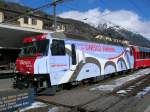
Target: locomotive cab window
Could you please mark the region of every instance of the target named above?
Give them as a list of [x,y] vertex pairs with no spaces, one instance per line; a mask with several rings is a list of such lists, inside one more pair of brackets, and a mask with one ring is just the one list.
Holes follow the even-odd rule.
[[52,56],[62,56],[66,54],[65,48],[65,44],[64,40],[52,40],[51,48],[51,52]]
[[130,55],[133,56],[133,49],[131,47],[130,51]]
[[38,41],[27,43],[25,43],[24,46],[21,51],[19,57],[21,57],[32,56],[30,57],[37,55],[43,56],[47,56],[48,54],[49,44],[49,40],[40,40],[42,41]]

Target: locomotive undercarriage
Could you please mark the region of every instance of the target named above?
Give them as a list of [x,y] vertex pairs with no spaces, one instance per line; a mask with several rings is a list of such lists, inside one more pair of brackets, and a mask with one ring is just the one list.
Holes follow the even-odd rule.
[[72,89],[70,88],[75,87],[82,84],[91,83],[96,83],[100,81],[111,77],[118,76],[129,73],[129,72],[133,72],[133,70],[126,70],[128,71],[123,71],[102,76],[94,77],[87,79],[81,80],[83,81],[79,81],[67,82],[69,83],[53,86],[51,86],[49,76],[48,74],[32,75],[31,74],[29,75],[16,74],[16,76],[14,78],[15,82],[14,80],[14,87],[20,89],[34,88],[35,91],[38,96],[38,94],[41,95],[41,94],[48,95],[53,95],[58,91],[64,89]]
[[50,87],[49,78],[47,74],[44,74],[40,75],[42,74],[38,75],[30,75],[32,74],[29,75],[25,74],[27,75],[17,74],[16,74],[14,78],[14,87],[17,88],[21,89],[28,88],[33,88],[38,89],[36,88],[40,89]]

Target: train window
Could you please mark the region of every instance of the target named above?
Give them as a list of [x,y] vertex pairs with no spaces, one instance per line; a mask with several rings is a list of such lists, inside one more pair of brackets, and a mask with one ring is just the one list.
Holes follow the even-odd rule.
[[136,53],[136,58],[139,59],[139,55],[138,54],[140,53]]
[[144,59],[146,59],[146,52],[144,52]]
[[52,56],[61,56],[66,54],[65,49],[65,45],[64,40],[53,40],[51,46],[51,52]]
[[145,57],[145,52],[142,52],[142,59],[146,58]]
[[131,57],[133,55],[133,51],[131,47],[130,52]]
[[143,59],[143,52],[140,52],[140,59]]
[[142,52],[139,52],[138,55],[138,59],[142,59]]
[[148,57],[148,52],[146,52],[146,60]]
[[47,56],[48,54],[49,40],[40,40],[42,41],[38,41],[27,43],[25,43],[23,48],[22,48],[20,53],[19,56],[19,57],[32,56],[39,55],[43,56]]
[[141,59],[141,52],[137,53],[138,56],[137,59]]
[[142,59],[144,59],[145,55],[144,51],[143,53],[142,51]]
[[139,53],[136,53],[136,58],[139,59]]
[[145,60],[147,57],[147,52],[145,52]]
[[146,53],[147,54],[148,53],[144,52],[144,59],[148,58],[147,57]]
[[144,52],[144,59],[148,58],[147,57],[147,52]]
[[75,45],[73,44],[71,45],[72,53],[72,65],[76,65],[77,62],[76,57],[76,52]]

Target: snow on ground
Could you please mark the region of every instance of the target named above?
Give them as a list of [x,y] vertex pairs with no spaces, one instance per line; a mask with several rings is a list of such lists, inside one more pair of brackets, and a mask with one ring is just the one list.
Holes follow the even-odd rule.
[[101,85],[90,89],[91,91],[95,90],[106,91],[113,91],[115,87],[116,89],[117,85]]
[[127,91],[125,90],[120,90],[116,93],[119,94],[127,94]]
[[115,88],[120,87],[124,84],[132,80],[134,80],[138,78],[143,76],[143,74],[148,73],[146,74],[150,73],[150,69],[148,68],[149,69],[145,69],[131,75],[126,76],[115,80],[112,82],[111,82],[107,85],[99,85],[95,87],[89,89],[92,91],[96,90],[103,91],[113,91]]
[[[35,102],[30,106],[22,109],[18,112],[25,112],[30,110],[33,109],[33,110],[39,108],[43,107],[47,107],[48,105],[44,103],[40,102]],[[67,109],[62,107],[58,107],[54,106],[55,107],[49,107],[48,111],[46,112],[60,112],[60,110],[63,110],[61,112],[63,112],[64,109],[64,112],[68,110]]]
[[126,96],[128,93],[128,91],[124,90],[120,90],[116,92],[118,95],[122,96]]
[[142,97],[147,94],[150,94],[150,86],[149,86],[145,88],[137,94],[137,97]]
[[50,112],[72,112],[70,108],[62,107],[61,106],[57,107],[56,106],[51,108],[47,111]]
[[150,105],[149,105],[144,112],[150,112]]
[[20,112],[24,112],[31,109],[42,107],[46,107],[47,105],[45,103],[39,102],[34,102],[31,106],[21,109]]
[[59,112],[59,108],[58,107],[54,107],[50,109],[49,108],[48,112]]

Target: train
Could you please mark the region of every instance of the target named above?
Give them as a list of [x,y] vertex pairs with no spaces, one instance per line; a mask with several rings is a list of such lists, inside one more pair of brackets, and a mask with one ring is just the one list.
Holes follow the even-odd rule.
[[55,33],[51,32],[52,33],[42,34],[24,38],[23,43],[24,47],[22,49],[20,54],[16,61],[15,81],[14,84],[17,87],[26,87],[24,88],[32,87],[37,89],[44,88],[50,88],[65,84],[75,83],[80,82],[87,79],[93,79],[102,80],[106,77],[110,75],[115,73],[119,73],[124,71],[136,69],[143,67],[150,67],[150,48],[143,47],[131,45],[114,44],[101,42],[88,40],[80,38],[73,38],[73,36],[58,32]]

